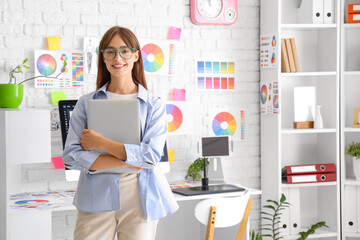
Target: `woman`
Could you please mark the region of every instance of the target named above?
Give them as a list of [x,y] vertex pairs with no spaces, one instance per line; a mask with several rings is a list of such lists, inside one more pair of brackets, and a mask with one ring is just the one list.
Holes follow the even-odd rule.
[[[128,29],[120,27],[112,27],[104,34],[99,47],[100,51],[98,64],[97,87],[96,91],[81,97],[78,101],[70,120],[70,125],[63,157],[63,161],[67,167],[81,170],[80,177],[74,203],[78,210],[78,216],[74,235],[74,239],[113,239],[116,233],[119,240],[154,240],[158,220],[175,212],[178,208],[164,175],[156,169],[164,146],[167,130],[165,104],[148,92],[139,42],[133,33]],[[89,99],[127,99],[136,97],[140,103],[141,135],[141,145],[126,144],[115,142],[101,136],[92,130],[87,129],[87,122],[86,107]],[[88,171],[115,167],[126,167],[141,171],[137,174],[101,174],[91,175]],[[100,149],[110,154],[106,155],[97,153],[94,149]]]

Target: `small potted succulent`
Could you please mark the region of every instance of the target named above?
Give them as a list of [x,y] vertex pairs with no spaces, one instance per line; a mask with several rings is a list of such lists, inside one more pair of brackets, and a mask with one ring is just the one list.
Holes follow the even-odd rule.
[[25,79],[19,83],[17,83],[16,74],[23,74],[23,69],[30,69],[30,68],[27,64],[28,58],[25,58],[22,63],[14,67],[12,67],[9,73],[9,80],[8,84],[0,84],[0,108],[17,108],[21,104],[23,97],[23,83],[27,82],[28,81],[39,77],[54,78],[58,78],[58,76],[62,73],[64,69],[66,69],[67,62],[65,61],[60,73],[55,77],[45,76],[36,76],[31,78]]
[[360,181],[360,142],[356,143],[352,142],[354,143],[349,144],[348,148],[344,149],[346,150],[345,154],[353,157],[353,168],[355,177],[357,181]]

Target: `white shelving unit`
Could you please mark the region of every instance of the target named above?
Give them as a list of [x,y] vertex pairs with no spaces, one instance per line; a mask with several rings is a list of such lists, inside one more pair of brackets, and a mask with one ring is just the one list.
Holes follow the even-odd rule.
[[[261,115],[261,170],[262,206],[266,205],[267,199],[279,200],[283,192],[292,206],[282,215],[281,228],[281,235],[286,239],[297,239],[300,232],[321,221],[325,221],[328,228],[323,228],[311,235],[309,239],[341,240],[340,169],[340,32],[340,2],[334,0],[335,8],[335,22],[331,24],[305,24],[298,22],[297,15],[301,0],[261,0],[261,6],[260,35],[276,35],[278,46],[276,52],[278,63],[276,68],[261,68],[261,81],[278,81],[280,113],[275,115]],[[324,124],[324,129],[293,129],[294,113],[294,87],[315,86],[317,103],[322,106],[321,111]],[[281,172],[282,167],[290,165],[312,164],[335,163],[337,180],[333,182],[293,184],[282,183]],[[300,71],[293,73],[281,73],[281,38],[295,38],[299,61]]]
[[[29,110],[8,109],[0,108],[0,161],[1,165],[0,170],[0,239],[5,239],[12,240],[29,238],[29,236],[37,236],[37,239],[51,239],[51,231],[47,230],[51,228],[51,213],[45,211],[35,215],[22,211],[10,211],[10,195],[25,192],[22,182],[22,164],[51,162],[51,144],[50,113],[48,110],[28,109]],[[46,219],[45,224],[38,224],[40,219]],[[20,232],[18,226],[22,226]]]
[[345,155],[345,149],[351,142],[360,142],[360,128],[353,128],[354,114],[354,108],[360,108],[360,100],[359,96],[360,84],[360,42],[358,38],[360,35],[360,23],[356,23],[350,24],[346,23],[347,4],[352,3],[360,3],[360,1],[352,0],[341,0],[341,60],[341,149],[341,180],[342,204],[341,208],[342,216],[342,235],[344,240],[360,239],[360,181],[355,180],[352,164],[352,157]]

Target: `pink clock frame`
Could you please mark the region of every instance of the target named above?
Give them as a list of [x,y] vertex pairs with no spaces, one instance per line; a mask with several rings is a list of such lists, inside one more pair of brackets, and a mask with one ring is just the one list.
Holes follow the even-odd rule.
[[[238,17],[238,0],[222,0],[223,2],[223,7],[220,13],[216,18],[212,19],[207,19],[202,16],[199,12],[197,8],[197,1],[199,0],[190,0],[190,14],[191,20],[194,24],[201,25],[228,25],[232,24],[236,22]],[[235,17],[231,20],[226,20],[227,14],[234,14],[235,12]]]

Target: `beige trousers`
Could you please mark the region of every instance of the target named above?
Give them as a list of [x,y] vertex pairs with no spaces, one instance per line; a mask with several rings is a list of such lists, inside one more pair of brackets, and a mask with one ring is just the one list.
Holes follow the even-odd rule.
[[138,190],[138,181],[137,174],[121,174],[120,181],[121,192],[127,194],[120,194],[121,202],[121,210],[99,213],[88,213],[79,211],[78,213],[74,236],[74,240],[114,240],[115,234],[117,234],[117,240],[154,240],[158,221],[146,222],[140,201]]

